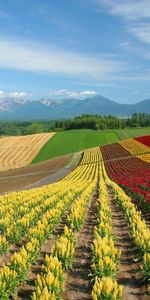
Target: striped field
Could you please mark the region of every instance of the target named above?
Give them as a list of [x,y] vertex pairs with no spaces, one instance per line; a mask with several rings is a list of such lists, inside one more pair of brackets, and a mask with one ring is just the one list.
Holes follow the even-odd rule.
[[46,142],[56,133],[53,132],[49,132],[51,133],[46,133],[36,134],[24,136],[16,136],[4,137],[0,139],[0,171],[17,168],[20,167],[27,165],[32,162],[32,161]]

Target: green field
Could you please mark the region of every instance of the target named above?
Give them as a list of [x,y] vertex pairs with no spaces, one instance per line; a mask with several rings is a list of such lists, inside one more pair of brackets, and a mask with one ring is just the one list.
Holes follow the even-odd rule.
[[51,138],[41,150],[37,156],[33,161],[33,163],[35,163],[55,157],[70,153],[72,153],[88,148],[101,145],[103,144],[116,142],[118,139],[118,135],[113,131],[108,130],[102,131],[98,130],[96,131],[88,129],[82,129],[80,130],[74,130],[57,132],[54,137]]
[[116,131],[118,135],[119,139],[125,139],[133,137],[141,136],[146,135],[150,135],[150,127],[146,127],[144,128],[129,128],[121,130],[116,130]]
[[143,135],[150,134],[150,128],[141,128],[137,129],[133,128],[135,129],[113,130],[96,130],[98,131],[88,129],[74,130],[57,132],[54,137],[51,138],[45,145],[33,161],[33,163],[37,163],[46,160],[59,156],[83,150],[91,147],[100,146],[104,144],[112,143],[116,142],[121,139],[129,138],[130,137]]

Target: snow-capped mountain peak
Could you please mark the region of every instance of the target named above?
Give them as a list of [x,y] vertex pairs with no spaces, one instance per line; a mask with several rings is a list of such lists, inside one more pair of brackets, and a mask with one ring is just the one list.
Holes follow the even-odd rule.
[[29,100],[24,99],[20,98],[2,97],[4,98],[0,98],[0,111],[8,111],[14,106],[19,105],[23,105],[29,101]]
[[41,99],[40,102],[41,103],[47,106],[50,106],[52,102],[52,100],[48,99]]

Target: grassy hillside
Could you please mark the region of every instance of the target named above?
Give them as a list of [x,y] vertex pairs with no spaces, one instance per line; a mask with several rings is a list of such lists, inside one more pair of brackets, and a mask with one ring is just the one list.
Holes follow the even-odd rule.
[[49,140],[41,150],[37,156],[33,161],[33,163],[35,163],[65,154],[72,153],[88,148],[108,143],[112,143],[118,140],[118,135],[113,131],[108,130],[104,131],[96,131],[88,129],[84,129],[80,130],[74,130],[58,132],[51,140]]
[[88,129],[76,130],[64,131],[56,133],[55,136],[50,139],[41,150],[37,156],[33,161],[33,163],[35,163],[50,159],[59,156],[70,153],[72,153],[88,148],[96,146],[100,146],[104,144],[117,142],[118,140],[127,138],[135,136],[140,136],[148,134],[150,134],[150,128],[141,128],[137,129],[133,128],[135,129],[113,130],[96,130],[98,131]]
[[146,135],[150,135],[150,127],[146,127],[144,128],[129,128],[121,130],[116,130],[116,131],[118,135],[119,139],[125,139],[133,137],[141,136]]

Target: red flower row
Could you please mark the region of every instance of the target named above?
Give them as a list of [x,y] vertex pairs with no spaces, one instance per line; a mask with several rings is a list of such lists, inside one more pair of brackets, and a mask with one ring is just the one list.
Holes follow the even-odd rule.
[[148,136],[144,136],[135,138],[134,139],[140,142],[149,147],[150,147],[150,135],[146,135]]
[[134,192],[135,192],[142,196],[149,202],[150,202],[150,165],[147,163],[135,157],[132,157],[130,153],[124,149],[121,145],[116,143],[117,144],[106,145],[101,147],[103,158],[105,162],[105,166],[108,174],[110,178],[119,184],[126,188],[128,188]]

